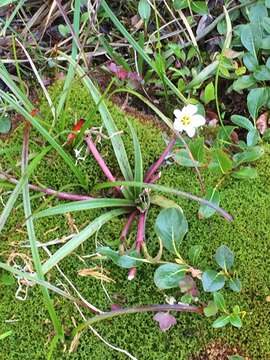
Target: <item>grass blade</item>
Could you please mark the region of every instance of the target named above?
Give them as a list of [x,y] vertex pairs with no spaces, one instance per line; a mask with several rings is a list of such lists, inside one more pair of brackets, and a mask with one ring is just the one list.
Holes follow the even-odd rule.
[[[44,275],[43,275],[41,262],[39,254],[32,216],[30,198],[28,184],[28,177],[26,177],[26,181],[22,188],[24,210],[26,222],[27,232],[31,248],[32,256],[35,269],[39,278],[44,280]],[[41,286],[43,297],[49,313],[57,335],[60,339],[64,339],[64,334],[62,326],[60,321],[56,313],[49,295],[47,288]],[[26,124],[24,132],[23,148],[22,153],[22,163],[21,170],[23,174],[27,172],[28,162],[29,143],[30,125]]]
[[90,93],[95,103],[98,104],[98,108],[105,126],[111,139],[111,141],[119,166],[124,177],[127,181],[131,181],[133,178],[132,172],[124,145],[118,130],[113,119],[104,102],[101,98],[100,94],[93,82],[85,72],[81,66],[76,64],[71,57],[63,53],[59,53],[75,67],[76,67],[76,71]]
[[117,209],[106,213],[100,216],[93,221],[87,226],[79,233],[77,234],[70,240],[52,255],[52,257],[45,262],[42,266],[42,270],[45,275],[49,271],[64,258],[70,254],[86,240],[90,237],[97,231],[107,222],[113,218],[129,212],[131,210],[123,209]]
[[38,218],[55,215],[62,214],[69,212],[82,211],[86,210],[102,208],[117,207],[133,207],[135,202],[125,199],[117,199],[101,198],[99,199],[88,200],[73,202],[65,203],[65,204],[49,208],[41,211],[34,215],[34,218]]
[[[143,162],[141,150],[139,141],[136,133],[135,130],[129,121],[127,121],[132,137],[134,150],[135,163],[134,176],[134,181],[139,182],[143,182]],[[141,191],[141,188],[134,188],[134,192],[137,199]]]
[[87,185],[86,180],[84,176],[80,170],[76,167],[71,157],[64,151],[62,147],[36,119],[7,93],[0,89],[0,96],[11,105],[13,109],[25,117],[40,133],[52,146],[56,150],[76,176],[82,186],[86,189]]
[[118,181],[116,182],[107,182],[100,184],[98,184],[95,188],[96,190],[100,189],[113,187],[118,186],[123,186],[142,187],[154,190],[161,192],[167,193],[185,198],[195,201],[208,206],[212,208],[223,216],[226,220],[231,221],[233,220],[233,217],[229,214],[223,209],[213,203],[210,202],[204,199],[192,194],[179,190],[168,187],[161,185],[145,183],[119,181]]
[[28,167],[27,172],[23,175],[14,189],[7,202],[0,216],[0,234],[2,230],[18,197],[21,192],[23,187],[27,181],[27,177],[30,176],[41,160],[49,150],[52,147],[47,147],[38,155],[37,155]]
[[[148,64],[152,69],[156,71],[157,74],[159,74],[158,69],[157,69],[155,64],[151,59],[146,53],[125,28],[112,11],[108,5],[105,0],[101,0],[101,5],[103,8],[105,12],[109,17],[116,27],[122,34],[126,39],[138,53]],[[180,99],[183,103],[187,104],[188,102],[184,95],[180,92],[176,86],[172,83],[168,77],[164,74],[163,79],[166,84]]]

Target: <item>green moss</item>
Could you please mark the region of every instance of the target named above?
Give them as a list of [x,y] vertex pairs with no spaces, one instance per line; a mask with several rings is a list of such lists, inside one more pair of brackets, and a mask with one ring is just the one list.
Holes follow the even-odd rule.
[[[219,330],[212,330],[210,320],[191,314],[177,314],[178,324],[168,332],[161,334],[150,313],[126,316],[96,325],[98,332],[110,342],[129,351],[139,359],[188,359],[190,355],[198,353],[207,343],[218,339],[230,344],[239,346],[253,359],[270,359],[269,326],[270,305],[264,300],[269,294],[270,275],[269,270],[270,204],[269,200],[270,190],[269,182],[270,170],[269,149],[265,148],[267,153],[256,165],[260,176],[253,181],[238,181],[230,178],[224,184],[221,194],[223,207],[236,218],[232,224],[217,215],[209,219],[198,221],[197,216],[198,204],[174,197],[183,208],[189,223],[189,232],[183,243],[183,255],[187,254],[189,247],[195,244],[200,244],[204,247],[201,267],[214,266],[212,259],[217,247],[222,244],[226,244],[235,252],[237,272],[243,284],[242,294],[225,293],[228,306],[238,303],[247,313],[242,330],[230,328]],[[18,302],[14,296],[17,287],[0,285],[0,333],[12,329],[14,334],[1,342],[0,359],[28,359],[30,353],[34,359],[44,359],[48,350],[48,341],[52,338],[53,330],[43,303],[39,288],[29,289],[28,301]],[[92,254],[95,248],[95,241],[105,244],[117,244],[124,219],[115,219],[101,229],[95,239],[91,238],[71,256],[61,262],[61,268],[77,287],[84,297],[94,304],[104,309],[108,309],[110,305],[98,280],[78,276],[77,270],[95,265],[89,258],[83,263],[77,255]],[[154,267],[147,265],[140,268],[136,281],[127,282],[127,273],[109,262],[104,264],[110,271],[110,276],[117,282],[105,285],[114,302],[125,305],[164,302],[164,293],[158,290],[153,283]],[[127,116],[135,127],[142,145],[145,167],[149,166],[158,156],[165,145],[160,131],[150,124],[142,124],[137,120],[120,112],[115,106],[110,105],[110,110],[119,128],[124,131],[122,137],[132,164],[132,142],[127,130],[126,121]],[[55,152],[51,151],[40,164],[31,180],[59,189],[65,187],[71,191],[82,191],[72,173]],[[108,348],[88,330],[81,337],[76,353],[69,354],[59,347],[54,354],[54,359],[125,359],[125,356]],[[25,241],[26,235],[20,198],[7,224],[0,245],[0,260],[5,260],[11,251],[28,252],[19,246],[20,241]],[[70,128],[75,118],[90,116],[93,105],[87,93],[80,85],[76,84],[71,90],[63,118],[66,122],[66,129]],[[164,169],[160,183],[199,194],[199,188],[195,175],[191,170],[171,166]],[[36,224],[37,237],[41,241],[47,241],[70,232],[66,216],[58,216],[39,220]],[[9,155],[1,158],[1,167],[19,175],[21,128],[17,128],[13,136],[0,144]],[[68,341],[72,328],[72,316],[79,324],[81,320],[72,304],[52,294],[55,306],[63,322]],[[86,161],[80,165],[89,182],[89,194],[95,184],[105,180],[94,160],[89,155]],[[153,208],[148,215],[147,237],[150,249],[154,255],[157,250],[157,241],[152,227],[159,209]],[[103,139],[100,148],[104,157],[115,174],[119,176],[119,170],[114,158],[109,140]],[[74,221],[80,229],[103,211],[92,211],[81,213],[74,213]],[[33,130],[32,134],[31,153],[37,152],[41,145],[39,135]],[[33,210],[44,205],[44,198],[33,195]],[[51,92],[55,102],[58,98],[62,87],[58,83]],[[204,175],[207,185],[216,183],[212,176],[205,171]],[[45,103],[41,103],[41,113],[48,114],[46,120],[50,120],[49,111]],[[49,277],[57,284],[62,278],[54,271]],[[92,119],[94,127],[100,124],[99,116],[95,114]],[[49,206],[59,202],[54,199],[47,199]],[[19,320],[11,324],[4,321],[10,319]],[[5,202],[8,196],[2,195]],[[174,294],[174,290],[167,293]]]

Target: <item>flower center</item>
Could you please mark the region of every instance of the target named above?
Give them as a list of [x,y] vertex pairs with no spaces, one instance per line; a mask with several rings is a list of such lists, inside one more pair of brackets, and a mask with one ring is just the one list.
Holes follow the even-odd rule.
[[190,124],[192,120],[190,116],[188,115],[184,115],[181,119],[182,124],[186,126]]

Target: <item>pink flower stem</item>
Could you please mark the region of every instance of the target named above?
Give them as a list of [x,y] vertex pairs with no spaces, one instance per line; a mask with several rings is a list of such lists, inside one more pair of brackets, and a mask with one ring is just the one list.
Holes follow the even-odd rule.
[[170,141],[158,160],[150,167],[146,174],[145,179],[144,177],[144,182],[149,182],[150,180],[162,164],[168,155],[171,151],[176,141],[176,137],[174,136]]
[[[87,200],[91,200],[95,198],[91,197],[88,196],[64,192],[59,192],[55,190],[48,188],[43,188],[36,185],[28,184],[29,188],[30,189],[39,192],[41,192],[47,195],[52,195],[59,199],[63,200],[76,201]],[[19,181],[15,178],[3,172],[0,172],[0,179],[5,180],[13,184],[17,184]]]
[[[108,167],[105,162],[101,155],[97,149],[96,146],[92,140],[91,136],[89,133],[85,138],[85,140],[87,144],[89,150],[92,154],[100,167],[104,174],[110,182],[114,182],[117,180],[116,179],[113,175]],[[117,187],[115,188],[119,194],[121,191],[120,187]]]
[[[139,217],[137,230],[136,245],[136,250],[139,254],[140,253],[142,245],[144,241],[145,235],[145,228],[146,212],[142,213],[141,213]],[[128,280],[132,280],[135,278],[137,270],[136,267],[134,267],[130,269],[128,275]]]
[[120,236],[120,240],[123,242],[125,241],[130,229],[132,224],[135,219],[137,214],[137,210],[133,210],[128,217],[127,221],[122,231]]

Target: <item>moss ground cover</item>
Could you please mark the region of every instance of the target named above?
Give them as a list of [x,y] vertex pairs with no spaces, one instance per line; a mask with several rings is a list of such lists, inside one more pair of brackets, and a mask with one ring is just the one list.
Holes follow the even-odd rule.
[[[161,333],[151,314],[140,314],[117,318],[97,325],[96,329],[110,342],[129,351],[139,359],[180,359],[187,360],[193,354],[197,354],[207,344],[218,339],[226,343],[239,347],[253,359],[270,359],[269,326],[270,304],[265,300],[269,293],[270,278],[269,274],[270,212],[270,189],[269,180],[270,172],[269,147],[265,146],[266,155],[255,164],[260,175],[257,179],[242,181],[229,178],[223,184],[221,195],[221,204],[235,219],[233,223],[228,223],[217,215],[209,219],[198,221],[197,216],[198,204],[173,197],[182,207],[186,215],[190,229],[182,245],[182,253],[185,257],[190,246],[200,244],[204,247],[200,267],[211,265],[213,256],[217,247],[222,244],[226,244],[234,251],[236,258],[235,265],[243,286],[241,293],[225,293],[228,307],[236,302],[247,312],[242,329],[227,328],[219,330],[211,329],[211,320],[192,314],[177,314],[178,323],[169,332]],[[15,298],[16,285],[6,286],[1,284],[0,289],[0,333],[13,329],[13,334],[1,342],[0,359],[28,359],[30,355],[35,359],[44,359],[48,350],[48,342],[52,337],[52,328],[38,288],[29,289],[28,299],[24,302],[19,302]],[[108,245],[117,248],[119,236],[124,220],[120,218],[112,221],[101,229],[95,237],[91,238],[74,254],[60,263],[61,268],[77,287],[84,297],[104,310],[109,309],[110,304],[98,280],[78,276],[77,270],[93,266],[93,262],[87,257],[84,264],[77,255],[87,255],[95,252],[96,243]],[[159,303],[164,302],[164,293],[157,289],[153,283],[154,266],[140,266],[136,280],[127,282],[127,272],[108,262],[102,264],[110,271],[110,277],[116,281],[105,286],[114,303],[118,303],[124,306],[136,304]],[[40,183],[52,188],[78,192],[82,191],[77,184],[77,180],[60,158],[52,150],[41,163],[31,180],[34,183]],[[70,354],[59,347],[54,354],[54,359],[121,359],[126,357],[108,348],[88,330],[81,337],[77,351]],[[20,242],[26,240],[26,233],[23,223],[23,210],[19,201],[9,220],[1,239],[0,246],[1,261],[5,261],[11,252],[28,252],[20,246]],[[137,131],[143,152],[144,162],[146,167],[156,159],[164,147],[164,143],[161,132],[151,124],[145,124],[134,118],[128,117]],[[74,84],[69,96],[66,108],[62,115],[69,130],[75,120],[81,117],[88,118],[93,106],[87,93],[80,84]],[[194,173],[189,169],[173,166],[163,167],[160,183],[165,185],[199,194],[199,186]],[[40,241],[45,242],[70,233],[67,216],[56,216],[37,220],[36,224],[37,236]],[[19,168],[17,163],[20,159],[21,131],[20,126],[9,139],[1,142],[1,166],[19,177]],[[72,316],[79,324],[82,320],[73,306],[59,297],[53,296],[55,306],[63,322],[67,340],[71,340]],[[79,163],[88,179],[90,192],[94,185],[105,180],[94,160],[89,155],[84,162]],[[123,139],[132,164],[132,141],[127,130],[126,117],[117,107],[110,105],[110,110],[119,129],[123,130]],[[159,246],[153,230],[154,221],[158,213],[157,209],[151,209],[147,223],[146,235],[150,250],[155,254]],[[102,139],[101,152],[115,175],[119,173],[109,140]],[[76,224],[80,229],[95,218],[102,210],[71,214]],[[32,130],[31,135],[31,150],[34,155],[44,143]],[[32,193],[33,197],[33,211],[44,204],[44,197],[38,194]],[[215,186],[217,178],[205,171],[203,175],[207,184]],[[51,93],[53,98],[59,97],[62,84],[56,84]],[[60,278],[56,271],[49,274],[50,281],[59,284]],[[46,104],[42,103],[40,109],[43,114],[50,114]],[[96,114],[93,118],[93,127],[100,124],[100,118]],[[48,204],[57,204],[57,200],[47,198]],[[177,291],[172,290],[165,293],[177,296]],[[10,323],[5,320],[17,320]]]

